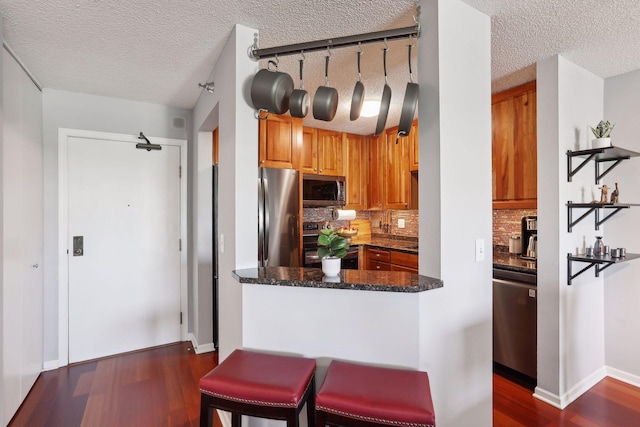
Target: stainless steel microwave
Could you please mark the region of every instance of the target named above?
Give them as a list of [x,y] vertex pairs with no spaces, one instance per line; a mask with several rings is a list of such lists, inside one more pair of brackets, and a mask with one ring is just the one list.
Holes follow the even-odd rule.
[[340,207],[345,205],[345,176],[329,176],[308,174],[304,174],[303,177],[302,195],[304,207]]

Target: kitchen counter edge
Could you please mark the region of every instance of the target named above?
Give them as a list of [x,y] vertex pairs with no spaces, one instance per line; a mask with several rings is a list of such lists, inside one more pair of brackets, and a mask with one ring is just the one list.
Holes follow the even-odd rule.
[[357,290],[388,292],[416,293],[444,287],[443,280],[413,273],[394,271],[353,270],[342,270],[336,279],[325,278],[320,268],[267,267],[260,267],[246,269],[234,270],[231,275],[240,283],[279,286]]

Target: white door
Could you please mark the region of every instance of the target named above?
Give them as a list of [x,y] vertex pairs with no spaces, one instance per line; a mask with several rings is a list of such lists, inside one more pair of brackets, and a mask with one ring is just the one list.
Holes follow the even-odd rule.
[[[115,140],[69,137],[67,149],[68,169],[68,228],[69,362],[71,363],[178,341],[181,339],[180,236],[180,147],[164,145],[161,151],[136,150],[134,143]],[[82,254],[74,253],[74,241],[82,238]]]

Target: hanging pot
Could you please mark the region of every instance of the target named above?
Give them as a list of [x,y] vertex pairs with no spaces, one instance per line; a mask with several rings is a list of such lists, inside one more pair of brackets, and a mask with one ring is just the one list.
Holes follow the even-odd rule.
[[391,89],[388,83],[386,67],[386,62],[387,46],[383,50],[383,63],[385,80],[385,84],[383,90],[379,113],[376,128],[374,135],[379,135],[385,128],[387,118],[391,99]]
[[[262,69],[257,72],[253,79],[251,86],[251,100],[258,113],[265,112],[279,114],[284,114],[289,108],[289,99],[294,87],[293,80],[288,74],[277,71],[277,66],[276,62],[269,60],[269,66],[273,65],[276,69]],[[258,117],[262,119],[267,117]]]
[[352,121],[357,120],[360,116],[364,99],[364,85],[361,79],[361,60],[360,62],[362,51],[360,50],[357,54],[358,80],[355,85],[353,93],[352,98],[350,113],[350,120]]
[[318,87],[313,100],[313,115],[316,120],[331,121],[335,116],[338,105],[338,93],[336,89],[328,86],[328,71],[330,54],[325,57],[325,86]]
[[419,84],[413,82],[411,63],[411,53],[412,45],[408,45],[408,58],[410,81],[407,85],[401,112],[398,130],[398,135],[399,137],[408,135],[411,129],[418,100],[419,90]]
[[300,118],[304,118],[307,114],[310,106],[310,98],[308,92],[304,90],[303,79],[303,73],[304,55],[303,59],[299,60],[300,65],[299,69],[300,79],[300,88],[292,91],[289,102],[289,108],[291,116]]

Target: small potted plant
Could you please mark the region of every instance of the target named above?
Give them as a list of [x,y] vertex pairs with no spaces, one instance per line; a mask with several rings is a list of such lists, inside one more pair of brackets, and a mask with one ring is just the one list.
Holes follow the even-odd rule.
[[318,256],[322,261],[322,270],[325,275],[329,277],[334,277],[339,274],[341,267],[341,260],[346,254],[349,246],[346,238],[338,235],[335,229],[332,226],[331,228],[323,229],[318,237]]
[[591,129],[596,138],[592,142],[592,148],[605,148],[611,146],[611,140],[610,135],[615,125],[610,123],[609,121],[601,120],[595,128],[591,126]]

